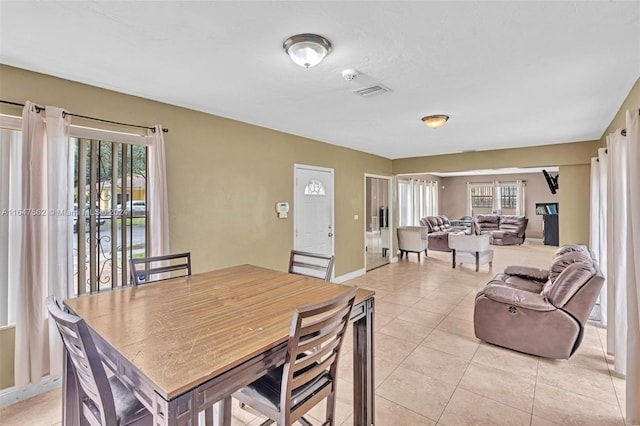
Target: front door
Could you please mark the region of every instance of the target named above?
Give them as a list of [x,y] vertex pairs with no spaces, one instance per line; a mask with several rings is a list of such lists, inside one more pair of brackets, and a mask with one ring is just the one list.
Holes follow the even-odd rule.
[[295,187],[294,198],[294,249],[304,251],[327,255],[334,255],[333,189],[334,178],[332,169],[301,165],[295,165],[295,178],[294,183]]

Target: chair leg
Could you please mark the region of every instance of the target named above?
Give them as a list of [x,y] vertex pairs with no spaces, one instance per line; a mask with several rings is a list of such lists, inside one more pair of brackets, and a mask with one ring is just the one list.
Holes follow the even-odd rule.
[[475,271],[478,272],[479,270],[479,252],[476,252],[475,254],[476,262],[476,266]]
[[326,403],[326,419],[324,425],[334,426],[335,410],[335,386],[332,392],[327,396]]
[[302,424],[304,426],[313,426],[313,424],[303,417],[302,417],[298,419],[298,423]]
[[454,249],[452,249],[452,268],[454,268],[455,270],[456,264],[456,250]]
[[418,262],[422,261],[421,260],[421,253],[419,252],[417,252]]

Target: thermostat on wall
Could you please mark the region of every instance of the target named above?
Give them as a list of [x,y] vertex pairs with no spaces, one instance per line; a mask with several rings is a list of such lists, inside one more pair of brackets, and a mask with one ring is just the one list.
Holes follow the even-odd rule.
[[276,203],[276,211],[278,214],[278,218],[286,218],[288,217],[289,207],[289,203],[287,202],[280,202]]

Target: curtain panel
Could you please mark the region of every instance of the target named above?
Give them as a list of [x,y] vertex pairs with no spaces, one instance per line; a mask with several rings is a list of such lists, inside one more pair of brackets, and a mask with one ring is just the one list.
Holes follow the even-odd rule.
[[599,297],[600,311],[600,315],[599,324],[603,327],[607,327],[607,308],[608,304],[607,297],[607,283],[606,279],[607,271],[606,263],[607,259],[606,252],[606,228],[607,224],[606,219],[606,175],[602,175],[604,169],[606,174],[606,159],[600,157],[605,155],[605,148],[599,149],[599,157],[595,157],[591,159],[591,168],[590,191],[591,197],[590,220],[590,239],[589,246],[605,278],[605,280]]
[[626,113],[627,142],[628,146],[627,169],[629,174],[628,197],[628,225],[629,233],[627,237],[627,313],[628,325],[626,337],[627,341],[626,408],[626,421],[631,424],[640,424],[640,169],[640,110],[633,110]]
[[16,296],[15,357],[15,386],[21,388],[31,383],[36,383],[46,375],[60,376],[62,371],[62,342],[53,323],[49,321],[45,303],[46,295],[53,294],[60,300],[67,298],[68,286],[71,281],[71,216],[63,213],[71,208],[73,182],[70,178],[71,153],[68,135],[69,123],[63,116],[64,110],[46,105],[44,111],[27,101],[23,110],[22,125],[22,206],[22,239],[19,251],[20,278]]
[[616,372],[621,375],[626,375],[626,358],[627,310],[626,299],[628,250],[627,249],[627,238],[629,234],[628,223],[628,195],[629,176],[627,168],[628,160],[628,149],[627,138],[621,134],[621,130],[619,128],[615,133],[607,137],[607,148],[611,164],[609,190],[611,194],[611,244],[608,257],[613,260],[608,271],[607,280],[611,282],[612,299],[613,305],[608,305],[613,315],[613,321],[608,323],[614,326],[608,331],[613,334],[613,352],[615,356],[614,367]]
[[601,300],[606,300],[607,328],[607,352],[614,354],[614,366],[615,372],[626,377],[626,405],[625,419],[628,424],[640,424],[640,203],[640,119],[638,110],[626,112],[626,137],[619,129],[607,136],[607,150],[600,149],[597,163],[592,161],[592,195],[598,187],[598,194],[592,198],[592,203],[599,203],[597,208],[592,205],[592,226],[591,245],[599,259],[603,272],[606,264],[607,296],[601,295]]
[[429,181],[411,178],[413,179],[398,179],[398,186],[399,214],[399,226],[418,226],[421,218],[438,214],[438,181]]
[[149,173],[149,197],[148,197],[150,216],[149,215],[150,237],[150,256],[157,256],[170,254],[167,184],[166,160],[164,134],[161,125],[155,125],[153,131],[149,131],[148,137]]

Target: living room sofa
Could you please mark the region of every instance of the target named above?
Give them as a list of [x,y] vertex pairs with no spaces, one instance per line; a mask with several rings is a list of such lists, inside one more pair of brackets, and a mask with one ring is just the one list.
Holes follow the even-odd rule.
[[449,233],[455,232],[456,233],[461,233],[465,232],[467,228],[463,226],[452,226],[450,220],[445,215],[440,215],[436,216],[428,216],[420,219],[420,224],[427,228],[428,236],[428,248],[431,250],[448,252],[452,251],[449,247],[448,238]]
[[568,359],[578,348],[582,340],[584,327],[595,304],[604,281],[604,277],[590,253],[584,246],[570,245],[557,249],[549,270],[523,266],[508,266],[503,273],[497,275],[476,295],[474,311],[475,336],[484,341],[521,352],[556,359]]
[[472,227],[472,232],[478,235],[486,233],[490,234],[491,244],[498,245],[519,245],[523,243],[525,239],[525,233],[528,222],[528,218],[524,216],[508,215],[478,215],[473,218]]

